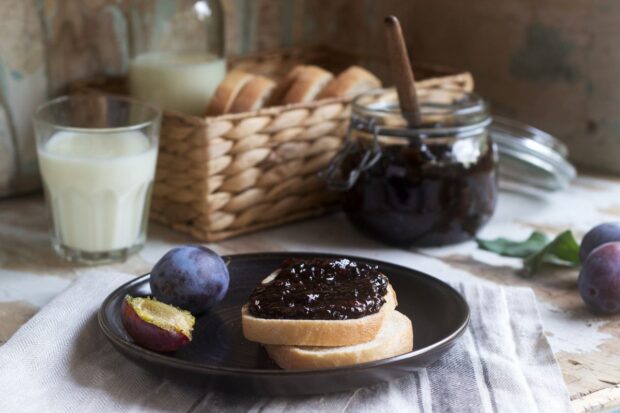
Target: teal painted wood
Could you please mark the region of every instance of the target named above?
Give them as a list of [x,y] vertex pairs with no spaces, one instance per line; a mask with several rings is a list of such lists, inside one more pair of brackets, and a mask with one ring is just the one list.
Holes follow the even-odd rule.
[[33,130],[31,122],[31,116],[36,107],[47,98],[47,80],[45,70],[45,58],[42,40],[43,33],[38,18],[36,1],[7,0],[0,3],[0,17],[2,21],[0,28],[0,95],[0,197],[12,194],[32,191],[39,187],[39,183]]
[[293,36],[294,36],[293,28],[294,22],[294,11],[295,7],[299,7],[299,1],[293,0],[279,0],[279,6],[281,10],[280,27],[280,44],[284,47],[292,47],[294,40]]
[[21,168],[19,160],[17,136],[13,118],[6,96],[7,87],[6,74],[6,66],[0,59],[0,196],[6,196],[20,191],[15,186],[15,178],[20,174]]
[[251,0],[236,0],[236,5],[237,17],[239,24],[239,30],[241,34],[240,39],[240,45],[237,47],[241,54],[246,54],[252,51],[251,46],[256,25],[252,21],[256,19],[256,17],[253,11],[256,2]]
[[119,75],[127,72],[130,54],[129,53],[129,22],[124,12],[115,4],[109,4],[104,6],[101,12],[103,16],[108,15],[112,26],[112,31],[114,35],[113,41],[118,45],[120,54],[120,62],[116,62],[116,64],[111,65],[106,61],[103,62],[103,70],[106,74]]

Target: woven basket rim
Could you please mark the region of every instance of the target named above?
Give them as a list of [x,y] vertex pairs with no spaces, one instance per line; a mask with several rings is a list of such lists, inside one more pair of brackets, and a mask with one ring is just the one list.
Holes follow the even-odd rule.
[[222,115],[210,117],[206,117],[205,120],[209,123],[213,120],[240,120],[249,117],[255,117],[265,115],[271,115],[287,111],[299,109],[314,109],[320,106],[324,106],[329,104],[342,103],[346,104],[351,102],[352,98],[326,98],[328,99],[315,100],[315,101],[291,104],[267,107],[255,111]]

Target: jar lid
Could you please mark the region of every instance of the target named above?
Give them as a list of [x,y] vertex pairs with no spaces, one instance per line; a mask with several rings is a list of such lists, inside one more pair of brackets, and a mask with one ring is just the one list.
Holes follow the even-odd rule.
[[477,129],[487,126],[490,119],[487,102],[477,94],[454,88],[436,88],[418,88],[417,91],[422,123],[414,128],[409,128],[407,121],[402,115],[396,90],[392,88],[386,89],[375,89],[359,95],[352,103],[352,118],[379,126],[384,130],[397,130],[399,134],[403,134],[403,130],[407,128],[407,134],[423,137],[442,136],[449,134],[458,135],[471,129]]
[[493,121],[490,127],[491,138],[497,144],[499,155],[499,171],[502,179],[507,179],[546,190],[557,190],[567,188],[576,175],[575,167],[567,160],[568,151],[565,145],[549,134],[536,128],[517,121],[493,115]]

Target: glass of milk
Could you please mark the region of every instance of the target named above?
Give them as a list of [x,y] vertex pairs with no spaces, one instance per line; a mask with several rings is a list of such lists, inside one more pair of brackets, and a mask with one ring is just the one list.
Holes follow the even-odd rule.
[[34,116],[38,158],[51,224],[51,239],[54,250],[65,259],[91,264],[123,260],[140,249],[145,241],[149,207],[158,150],[158,142],[161,113],[156,107],[127,98],[95,95],[76,95],[57,98],[41,106]]

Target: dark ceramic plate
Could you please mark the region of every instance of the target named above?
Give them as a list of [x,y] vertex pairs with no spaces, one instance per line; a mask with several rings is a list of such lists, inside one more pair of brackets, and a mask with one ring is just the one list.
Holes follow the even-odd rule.
[[414,351],[396,357],[349,367],[312,371],[285,371],[278,368],[268,357],[260,345],[245,340],[242,334],[240,320],[240,308],[246,302],[251,291],[287,257],[337,257],[325,254],[291,253],[261,253],[228,256],[231,281],[225,300],[197,321],[191,344],[177,352],[167,355],[155,353],[133,344],[122,326],[120,315],[121,302],[125,295],[144,296],[150,294],[149,275],[138,278],[120,287],[106,298],[99,312],[99,322],[101,329],[116,349],[132,361],[151,371],[191,383],[210,385],[222,390],[274,395],[311,394],[343,391],[397,378],[434,362],[451,347],[466,328],[469,320],[469,309],[461,295],[442,281],[418,271],[385,262],[350,256],[354,260],[378,265],[389,278],[396,291],[399,304],[398,309],[412,320],[414,331]]

